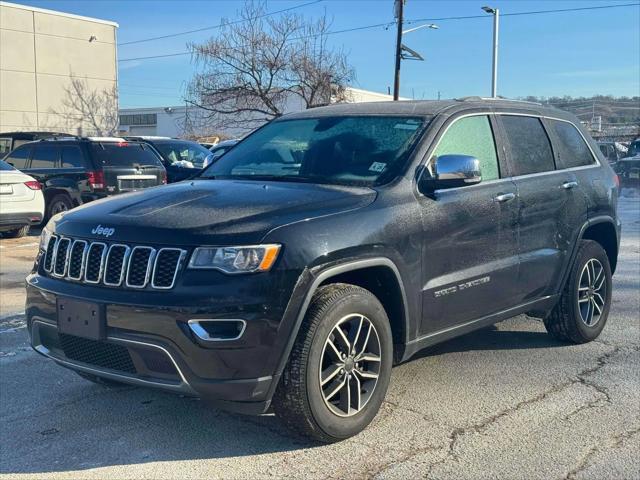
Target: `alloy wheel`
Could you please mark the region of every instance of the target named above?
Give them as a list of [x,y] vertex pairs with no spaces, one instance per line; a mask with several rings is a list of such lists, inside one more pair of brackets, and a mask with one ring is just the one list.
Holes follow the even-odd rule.
[[355,415],[363,409],[370,399],[377,384],[381,366],[381,352],[380,341],[377,330],[373,324],[366,316],[355,313],[342,318],[329,333],[324,345],[320,361],[319,379],[322,396],[325,403],[329,410],[336,415],[344,417]]
[[68,211],[68,206],[64,203],[66,202],[58,201],[51,208],[51,216],[53,216],[59,213],[63,212]]
[[584,324],[589,327],[593,327],[598,323],[605,308],[606,290],[607,287],[605,270],[599,260],[591,257],[581,271],[577,294],[579,310],[581,319]]

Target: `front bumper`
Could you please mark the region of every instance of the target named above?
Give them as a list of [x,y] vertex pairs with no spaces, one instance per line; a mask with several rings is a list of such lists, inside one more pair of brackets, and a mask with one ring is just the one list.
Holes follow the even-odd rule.
[[[146,386],[202,398],[226,409],[251,414],[264,413],[268,408],[279,377],[275,366],[282,353],[283,342],[277,338],[280,334],[287,335],[280,327],[283,312],[276,308],[266,309],[266,299],[255,289],[250,301],[239,302],[237,297],[225,306],[219,302],[198,304],[177,292],[128,291],[73,283],[33,273],[27,277],[27,292],[26,315],[33,349],[67,368],[130,384]],[[98,342],[58,333],[56,297],[63,297],[106,304],[106,338]],[[205,342],[187,326],[190,319],[226,319],[241,318],[247,322],[242,337],[228,341]],[[243,280],[236,276],[229,283]]]

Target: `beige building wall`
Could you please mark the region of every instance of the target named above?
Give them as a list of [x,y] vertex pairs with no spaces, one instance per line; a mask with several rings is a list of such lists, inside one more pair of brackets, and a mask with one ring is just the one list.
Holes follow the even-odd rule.
[[[74,134],[94,135],[105,133],[117,117],[117,84],[116,23],[9,3],[0,1],[0,132],[17,131],[57,131]],[[95,102],[90,111],[79,106],[77,90]]]

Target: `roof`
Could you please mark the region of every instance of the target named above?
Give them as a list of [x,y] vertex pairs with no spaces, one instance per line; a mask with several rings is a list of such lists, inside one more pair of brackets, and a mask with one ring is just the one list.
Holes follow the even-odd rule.
[[537,103],[497,98],[466,97],[461,99],[439,100],[401,101],[352,103],[338,104],[306,110],[290,114],[283,117],[288,119],[297,118],[314,118],[320,116],[345,115],[385,115],[431,116],[443,113],[453,113],[463,110],[471,110],[481,108],[519,110],[533,112],[544,115],[551,115],[562,118],[573,118],[573,116],[564,111]]
[[13,8],[36,12],[46,14],[76,19],[91,22],[109,25],[118,28],[119,24],[115,22],[72,14],[68,13],[34,7],[26,5],[17,4],[3,1],[0,1],[0,6]]

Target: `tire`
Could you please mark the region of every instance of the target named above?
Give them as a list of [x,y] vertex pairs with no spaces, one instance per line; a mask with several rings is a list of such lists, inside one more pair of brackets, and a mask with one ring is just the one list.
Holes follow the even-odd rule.
[[[63,211],[67,211],[73,208],[72,202],[68,195],[63,194],[59,194],[52,197],[47,203],[47,213],[46,218],[47,220],[58,213]],[[47,223],[45,221],[43,224]]]
[[[582,240],[579,245],[577,254],[566,284],[556,306],[544,320],[544,324],[549,334],[560,340],[578,344],[585,343],[595,340],[600,334],[606,323],[610,309],[612,286],[612,276],[608,257],[601,245],[594,241]],[[592,276],[596,278],[591,281]]]
[[[361,432],[375,417],[385,396],[391,373],[393,348],[390,324],[383,306],[371,292],[357,286],[345,284],[331,284],[320,288],[315,292],[300,329],[274,398],[274,411],[288,428],[301,435],[317,441],[328,443],[342,440]],[[338,352],[346,351],[346,345],[338,331],[338,327],[345,335],[347,340],[355,344],[356,355],[351,354],[345,359],[339,360]],[[324,388],[320,385],[322,372],[334,372],[335,376],[326,374]],[[332,392],[343,383],[337,394],[331,396]],[[335,350],[327,343],[331,338],[334,342]],[[347,397],[352,401],[347,407]],[[368,336],[363,334],[370,331]]]
[[93,383],[98,384],[103,386],[114,387],[121,387],[128,386],[127,384],[120,382],[104,378],[94,375],[83,372],[76,371],[74,372],[84,379]]
[[19,228],[2,232],[2,236],[5,238],[20,238],[25,236],[29,233],[30,226],[27,225]]

